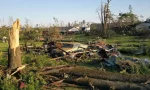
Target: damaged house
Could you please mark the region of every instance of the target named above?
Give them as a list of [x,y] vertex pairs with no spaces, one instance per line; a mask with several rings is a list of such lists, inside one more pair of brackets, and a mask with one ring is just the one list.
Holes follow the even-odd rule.
[[150,30],[150,19],[147,19],[147,20],[136,25],[136,30]]

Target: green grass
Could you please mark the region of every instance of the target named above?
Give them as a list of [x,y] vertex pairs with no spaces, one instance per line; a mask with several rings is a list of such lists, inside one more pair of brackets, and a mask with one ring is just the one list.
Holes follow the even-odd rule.
[[2,43],[1,41],[0,46],[0,51],[5,52],[6,52],[8,48],[8,44],[6,43]]
[[[0,51],[5,52],[7,52],[8,48],[8,43],[4,43],[0,42]],[[33,42],[36,46],[39,47],[37,46],[42,46],[43,42]],[[24,42],[20,42],[21,47],[23,44],[24,46]],[[30,45],[32,42],[28,42],[27,44]]]
[[97,37],[95,36],[86,36],[83,34],[80,34],[76,35],[70,35],[65,37],[64,40],[67,41],[77,42],[86,43],[89,41],[93,41],[96,40]]

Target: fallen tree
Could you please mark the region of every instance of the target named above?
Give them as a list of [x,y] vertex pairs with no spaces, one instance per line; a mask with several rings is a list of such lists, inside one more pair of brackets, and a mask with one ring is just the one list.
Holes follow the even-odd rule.
[[104,90],[112,90],[110,89],[115,90],[149,90],[150,88],[148,85],[137,84],[122,82],[118,82],[117,80],[117,82],[106,80],[97,79],[91,78],[89,78],[85,77],[87,78],[82,78],[72,79],[68,79],[64,80],[64,82],[69,83],[75,84],[83,86],[88,86],[92,88],[93,89],[96,87],[97,88],[101,90],[101,89]]
[[111,72],[102,71],[98,70],[93,70],[82,67],[68,67],[64,68],[54,69],[51,70],[40,72],[40,74],[47,75],[56,75],[60,74],[58,75],[62,74],[61,75],[65,74],[81,77],[88,77],[98,79],[100,79],[114,81],[126,82],[135,83],[143,83],[147,82],[147,81],[150,77],[149,75],[144,75],[128,74],[123,74]]

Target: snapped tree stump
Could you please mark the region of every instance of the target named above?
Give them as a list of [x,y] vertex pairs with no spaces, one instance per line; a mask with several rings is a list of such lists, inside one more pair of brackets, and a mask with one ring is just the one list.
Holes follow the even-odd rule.
[[21,56],[19,42],[19,37],[20,23],[19,19],[18,19],[13,23],[12,28],[9,33],[9,42],[8,57],[8,68],[12,70],[13,69],[15,69],[21,66],[22,65],[21,60]]

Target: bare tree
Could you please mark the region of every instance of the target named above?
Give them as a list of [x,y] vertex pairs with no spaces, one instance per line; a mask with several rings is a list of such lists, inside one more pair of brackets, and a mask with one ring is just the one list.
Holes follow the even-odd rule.
[[103,5],[102,1],[101,4],[101,8],[97,10],[98,15],[101,22],[102,28],[102,33],[101,31],[102,35],[101,33],[102,37],[107,37],[108,27],[109,20],[111,16],[110,9],[109,10],[109,5],[111,1],[112,0],[108,0],[106,1],[108,2]]
[[10,27],[13,23],[13,17],[11,15],[9,18],[9,25]]
[[28,37],[27,36],[29,35],[27,35],[29,31],[29,19],[25,18],[25,27],[24,36],[25,34],[24,38],[25,50],[26,51],[28,51],[27,43],[27,39]]
[[59,22],[57,18],[53,17],[55,23],[56,24],[54,25],[59,27]]
[[25,18],[25,30],[27,31],[31,30],[28,28],[30,27],[29,24],[29,19]]

